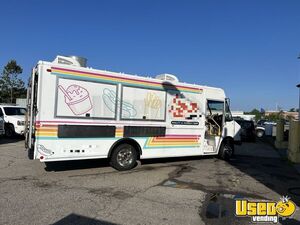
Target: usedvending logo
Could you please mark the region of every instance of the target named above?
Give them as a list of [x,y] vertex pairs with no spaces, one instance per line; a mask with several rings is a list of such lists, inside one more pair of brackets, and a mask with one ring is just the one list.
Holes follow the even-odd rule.
[[269,222],[278,223],[280,217],[284,219],[290,217],[295,213],[296,209],[296,205],[290,198],[286,196],[287,197],[281,197],[279,202],[271,201],[252,201],[244,200],[240,199],[236,200],[236,209],[235,213],[237,217],[251,217],[251,221],[255,223],[264,222]]

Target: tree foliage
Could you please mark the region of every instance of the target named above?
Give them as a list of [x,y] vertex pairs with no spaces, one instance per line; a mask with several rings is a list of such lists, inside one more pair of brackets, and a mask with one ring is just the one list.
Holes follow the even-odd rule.
[[249,112],[245,112],[245,114],[255,115],[255,119],[256,121],[262,118],[263,114],[264,113],[262,113],[257,109],[256,108],[254,109],[253,110]]
[[299,110],[299,108],[292,108],[288,111],[291,112],[298,112]]
[[284,119],[283,111],[282,110],[279,112],[270,113],[269,115],[265,116],[265,120],[266,119],[270,121],[274,121],[275,122],[281,119]]
[[14,103],[16,98],[22,98],[26,97],[26,89],[23,81],[19,76],[23,71],[22,67],[21,66],[17,64],[16,60],[10,60],[3,69],[1,76],[0,83],[0,102],[9,103]]
[[291,112],[296,112],[296,109],[294,108],[292,108],[288,111]]

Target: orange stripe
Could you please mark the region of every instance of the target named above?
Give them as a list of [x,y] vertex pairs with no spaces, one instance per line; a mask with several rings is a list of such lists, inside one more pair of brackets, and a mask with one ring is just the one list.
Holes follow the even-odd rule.
[[198,140],[198,138],[180,138],[174,137],[166,138],[152,137],[156,140]]
[[196,140],[192,141],[186,140],[182,141],[176,140],[172,141],[168,140],[154,141],[156,140],[150,142],[155,143],[198,143],[198,141]]
[[58,131],[58,129],[37,129],[37,131]]
[[53,132],[49,131],[48,132],[44,132],[38,131],[40,132],[35,132],[39,134],[49,133],[53,134],[57,134],[57,132]]
[[46,136],[57,137],[57,134],[47,133],[43,134],[36,134],[36,136]]
[[156,144],[151,143],[147,145],[150,146],[188,146],[186,145],[195,146],[199,146],[199,144],[197,143],[180,143],[182,144],[174,143],[154,143]]

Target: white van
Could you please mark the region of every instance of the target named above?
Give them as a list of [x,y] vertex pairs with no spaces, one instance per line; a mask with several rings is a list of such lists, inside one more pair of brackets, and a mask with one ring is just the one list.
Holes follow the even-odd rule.
[[83,65],[78,57],[68,57],[58,56],[53,62],[39,61],[33,70],[27,96],[28,108],[28,121],[26,127],[26,144],[30,155],[43,162],[84,159],[109,158],[112,166],[119,170],[125,170],[133,168],[137,159],[187,156],[216,155],[225,159],[230,158],[233,153],[235,141],[240,141],[240,127],[232,118],[224,91],[220,88],[209,87],[181,82],[173,75],[167,74],[159,75],[153,78],[125,74],[87,68]]
[[0,107],[0,117],[4,118],[5,128],[5,134],[7,137],[11,137],[15,135],[15,134],[24,135],[25,124],[25,120],[26,108],[14,105],[9,105],[1,104]]

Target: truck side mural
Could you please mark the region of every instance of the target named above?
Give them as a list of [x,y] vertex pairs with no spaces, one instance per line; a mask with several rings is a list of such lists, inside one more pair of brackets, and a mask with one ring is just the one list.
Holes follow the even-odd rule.
[[[28,102],[28,113],[26,125],[26,145],[31,159],[38,159],[42,162],[84,159],[109,158],[111,165],[118,170],[126,170],[135,167],[137,159],[152,158],[209,155],[216,155],[225,159],[232,157],[234,142],[239,140],[239,126],[232,119],[223,89],[179,82],[175,76],[167,74],[158,75],[157,79],[112,72],[82,67],[75,59],[62,56],[58,56],[53,62],[40,61],[33,70],[27,98]],[[61,63],[68,61],[69,65]]]

